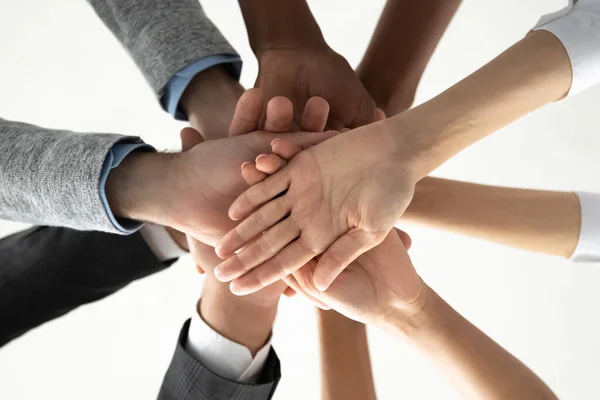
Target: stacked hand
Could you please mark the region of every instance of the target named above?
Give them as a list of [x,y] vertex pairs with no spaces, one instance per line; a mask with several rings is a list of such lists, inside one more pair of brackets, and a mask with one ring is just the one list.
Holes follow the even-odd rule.
[[328,129],[340,130],[344,128],[353,128],[374,122],[377,116],[375,104],[346,60],[326,45],[315,48],[271,49],[262,51],[258,56],[259,64],[259,74],[255,86],[262,89],[267,99],[277,96],[283,96],[291,100],[296,109],[295,122],[300,123],[303,111],[304,105],[311,97],[318,96],[326,99],[330,106],[330,112],[327,124]]
[[[231,286],[233,293],[246,294],[255,291],[292,273],[324,251],[315,270],[315,285],[321,290],[326,290],[340,272],[361,254],[383,242],[411,201],[417,177],[412,176],[407,161],[395,153],[392,139],[379,122],[366,128],[359,128],[335,137],[301,152],[278,172],[250,188],[234,201],[229,211],[230,217],[235,220],[248,217],[223,238],[217,247],[217,255],[228,258],[215,271],[217,278],[223,281],[233,281]],[[265,232],[249,246],[248,241]]]
[[[378,324],[382,323],[387,314],[395,313],[399,310],[404,310],[403,316],[408,319],[420,312],[423,306],[423,291],[424,285],[414,269],[407,252],[411,244],[410,238],[404,231],[392,230],[385,238],[381,244],[361,256],[349,265],[337,278],[325,292],[320,291],[313,285],[313,276],[317,262],[313,259],[292,275],[285,278],[286,282],[299,293],[305,293],[319,301],[319,306],[325,305],[350,318],[361,322]],[[243,173],[250,183],[259,184],[267,175],[271,175],[284,167],[290,159],[300,153],[302,149],[287,140],[275,140],[272,145],[272,154],[262,156],[253,164],[246,163],[242,168]]]

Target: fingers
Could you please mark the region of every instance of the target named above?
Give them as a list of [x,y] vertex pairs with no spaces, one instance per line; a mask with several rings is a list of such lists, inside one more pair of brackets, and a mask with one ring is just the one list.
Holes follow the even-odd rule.
[[[276,174],[267,178],[251,187],[239,196],[230,207],[229,212],[229,216],[232,220],[236,221],[242,218],[261,205],[276,197],[278,195],[288,189],[290,182],[290,178],[283,170]],[[228,235],[226,235],[217,248],[223,247],[227,241],[225,240]],[[255,232],[253,236],[265,230],[268,226],[263,229]],[[245,221],[239,225],[244,225]],[[276,221],[284,217],[282,216]]]
[[376,111],[376,121],[381,121],[386,119],[387,118],[385,113],[381,108],[377,108]]
[[302,151],[302,148],[295,144],[287,140],[274,139],[271,144],[273,153],[278,155],[284,159],[289,161],[291,159],[295,156]]
[[369,95],[365,94],[361,99],[359,105],[357,113],[355,118],[349,126],[351,128],[355,128],[372,123],[378,120],[378,115],[376,110],[376,106],[374,101]]
[[325,128],[329,113],[329,105],[326,100],[321,97],[312,97],[307,102],[301,120],[301,129],[310,132],[322,132]]
[[241,167],[241,173],[243,178],[248,185],[251,186],[265,179],[267,175],[257,169],[256,165],[249,162],[244,162]]
[[182,129],[180,133],[180,137],[182,142],[182,152],[187,151],[199,144],[203,142],[203,139],[200,133],[193,128],[187,127]]
[[286,133],[291,131],[294,118],[294,110],[292,102],[288,99],[282,96],[278,96],[271,99],[268,103],[266,109],[266,120],[264,129],[269,132],[278,133]]
[[259,124],[263,109],[264,98],[261,89],[253,88],[245,91],[240,98],[237,103],[233,118],[229,128],[229,136],[235,136],[250,133],[258,130]]
[[287,161],[281,157],[275,154],[260,154],[256,159],[256,169],[259,171],[269,175],[274,173],[282,168],[286,165]]
[[303,291],[301,287],[296,280],[293,275],[290,275],[282,279],[283,280],[292,290],[295,294],[299,294],[311,302],[317,307],[323,310],[330,310],[331,308],[319,300]]
[[407,251],[411,248],[412,244],[412,239],[409,234],[402,230],[395,228],[395,230]]
[[[274,226],[285,217],[290,212],[290,208],[285,198],[281,197],[270,202],[258,210],[241,223],[234,229],[226,234],[218,244],[216,248],[217,255],[223,258],[228,257],[256,236]],[[264,181],[252,187],[251,189],[263,183]]]
[[245,295],[253,293],[281,279],[294,272],[310,261],[315,255],[313,251],[305,247],[301,240],[295,240],[278,252],[276,256],[242,276],[232,281],[230,285],[230,290],[237,295]]
[[321,291],[325,291],[343,270],[352,262],[361,255],[377,245],[383,240],[379,238],[380,235],[375,234],[354,228],[333,243],[321,257],[316,268],[314,276],[314,284],[317,289]]
[[[273,257],[289,243],[298,237],[300,231],[293,220],[288,218],[279,223],[248,245],[238,253],[231,256],[216,267],[215,271],[215,275],[221,282],[227,282],[242,276],[255,267],[265,262]],[[280,275],[279,279],[283,278]]]

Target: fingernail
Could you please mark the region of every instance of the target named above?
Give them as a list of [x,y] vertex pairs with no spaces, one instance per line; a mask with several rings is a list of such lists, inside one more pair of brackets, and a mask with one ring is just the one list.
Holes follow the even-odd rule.
[[261,154],[257,156],[255,160],[256,163],[258,163],[259,159],[266,156],[266,154]]
[[242,171],[246,166],[250,166],[253,164],[249,162],[244,162],[245,163],[242,163],[241,167]]
[[276,138],[272,140],[271,145],[272,146],[276,145],[274,144],[281,140],[282,139]]

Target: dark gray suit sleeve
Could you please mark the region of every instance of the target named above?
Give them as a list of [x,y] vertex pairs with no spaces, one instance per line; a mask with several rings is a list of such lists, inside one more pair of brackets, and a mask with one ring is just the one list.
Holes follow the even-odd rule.
[[221,54],[238,55],[233,48],[205,14],[198,0],[88,0],[99,17],[118,39],[131,56],[159,98],[162,95],[165,85],[177,72],[197,61],[209,56]]
[[157,400],[262,400],[271,399],[281,376],[279,359],[272,348],[270,352],[260,377],[256,384],[244,384],[226,379],[209,370],[193,358],[185,349],[190,323],[189,319],[182,328],[173,358],[165,377]]
[[117,291],[136,280],[165,269],[171,263],[163,263],[158,260],[139,233],[123,236],[94,232],[81,232],[63,228],[35,227],[0,240],[0,347],[39,325],[63,315],[80,306],[103,298]]

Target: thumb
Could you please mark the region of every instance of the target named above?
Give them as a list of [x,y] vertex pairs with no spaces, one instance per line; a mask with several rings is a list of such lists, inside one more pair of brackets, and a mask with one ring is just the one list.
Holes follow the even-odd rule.
[[188,151],[197,145],[203,142],[203,139],[199,132],[193,128],[189,127],[185,127],[187,128],[183,128],[180,134],[182,145],[182,152]]
[[313,282],[316,288],[321,291],[325,291],[343,270],[361,255],[377,245],[381,242],[375,234],[354,228],[334,242],[320,258],[314,273]]

